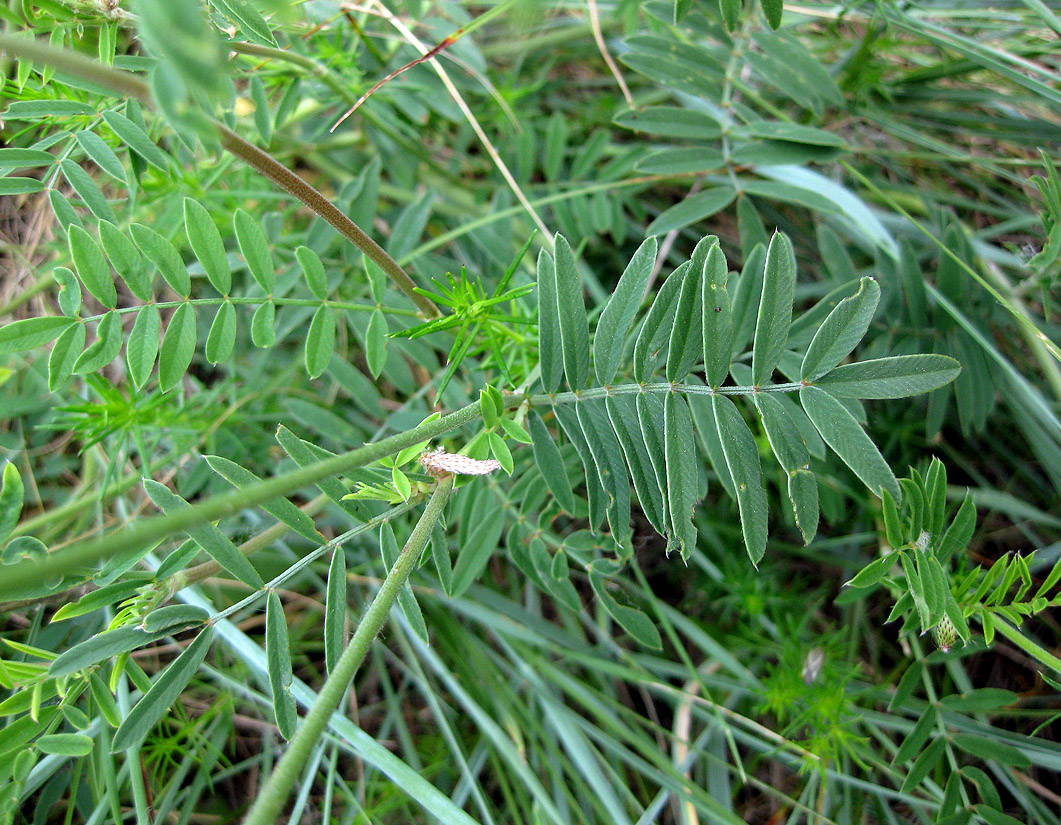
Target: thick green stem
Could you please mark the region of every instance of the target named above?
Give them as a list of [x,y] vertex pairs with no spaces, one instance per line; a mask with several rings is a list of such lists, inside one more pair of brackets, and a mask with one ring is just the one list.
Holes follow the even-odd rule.
[[[358,226],[313,187],[269,154],[245,140],[220,122],[213,121],[222,146],[302,202],[331,225],[379,266],[427,318],[437,317],[441,314],[435,303],[415,291],[416,284],[404,269]],[[124,97],[133,97],[148,105],[153,105],[148,84],[135,75],[108,67],[81,55],[64,49],[57,49],[36,40],[0,34],[0,52],[54,67],[61,72],[73,75],[107,88]]]
[[348,646],[320,691],[316,701],[291,740],[288,748],[259,794],[243,825],[272,825],[277,822],[298,777],[308,761],[313,748],[317,745],[331,715],[338,706],[410,574],[417,564],[430,536],[432,529],[441,516],[452,491],[453,477],[449,476],[441,480],[402,551],[361,620]]
[[213,497],[209,500],[156,518],[143,519],[106,535],[50,553],[42,559],[25,560],[5,568],[1,582],[6,599],[24,599],[26,589],[60,577],[67,572],[95,564],[108,557],[152,544],[189,527],[233,515],[276,497],[289,495],[296,490],[321,480],[343,474],[423,441],[430,440],[480,418],[480,404],[476,402],[453,413],[425,423],[413,429],[361,447],[291,472]]
[[996,614],[992,616],[996,633],[1005,637],[1012,643],[1041,664],[1057,673],[1061,673],[1061,660],[1037,643],[1026,636],[1018,629]]

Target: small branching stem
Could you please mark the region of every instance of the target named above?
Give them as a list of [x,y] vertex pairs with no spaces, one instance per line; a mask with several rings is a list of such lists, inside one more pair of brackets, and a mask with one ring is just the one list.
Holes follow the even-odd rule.
[[288,748],[265,784],[245,820],[243,825],[271,825],[278,820],[299,776],[303,771],[312,751],[316,747],[332,713],[336,710],[410,574],[417,564],[435,525],[441,516],[453,489],[453,476],[448,476],[440,481],[402,551],[361,620],[348,646],[320,691],[316,701],[291,740]]

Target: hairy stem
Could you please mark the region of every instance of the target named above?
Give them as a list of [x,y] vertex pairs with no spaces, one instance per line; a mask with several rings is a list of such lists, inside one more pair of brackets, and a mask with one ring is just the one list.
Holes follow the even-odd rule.
[[[312,186],[268,153],[242,138],[232,130],[215,120],[213,124],[223,147],[303,203],[332,226],[380,267],[427,319],[442,315],[434,302],[415,291],[416,284],[405,270],[354,222]],[[149,86],[134,74],[108,67],[77,53],[52,47],[36,40],[0,34],[0,52],[54,67],[60,72],[76,76],[111,90],[121,96],[134,98],[148,105],[153,105]]]
[[368,652],[370,645],[378,634],[401,590],[418,561],[434,526],[442,515],[453,488],[453,477],[441,480],[398,558],[361,620],[348,646],[320,691],[316,701],[291,740],[288,748],[265,784],[245,820],[243,825],[271,825],[278,820],[299,775],[303,771],[313,749],[317,745],[331,715],[339,705],[347,689]]

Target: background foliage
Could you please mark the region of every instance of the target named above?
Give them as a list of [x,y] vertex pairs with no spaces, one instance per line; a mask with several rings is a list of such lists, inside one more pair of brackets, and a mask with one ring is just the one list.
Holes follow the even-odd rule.
[[[1057,622],[1061,445],[1057,293],[1061,239],[1057,14],[1038,0],[1004,3],[723,0],[340,4],[237,0],[85,4],[53,0],[0,6],[4,58],[0,310],[0,611],[0,822],[240,819],[257,798],[270,798],[291,816],[338,822],[1057,822]],[[501,464],[501,472],[455,482],[457,489],[349,692],[304,756],[292,798],[259,789],[339,665],[347,640],[388,570],[397,569],[434,481],[415,462],[429,444]]]

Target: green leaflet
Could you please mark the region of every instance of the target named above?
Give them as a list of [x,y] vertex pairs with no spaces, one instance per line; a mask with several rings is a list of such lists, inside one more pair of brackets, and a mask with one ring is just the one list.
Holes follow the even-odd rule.
[[97,371],[113,361],[120,353],[123,341],[121,322],[119,313],[115,311],[106,313],[99,323],[96,330],[97,340],[84,350],[74,363],[72,369],[74,374],[89,374]]
[[594,566],[590,566],[590,585],[601,604],[611,617],[639,643],[651,649],[662,649],[662,641],[659,633],[652,621],[645,613],[635,608],[619,603],[606,586],[605,576]]
[[876,447],[849,411],[832,396],[817,387],[809,386],[800,390],[800,398],[803,408],[824,440],[850,469],[876,494],[886,488],[897,501],[902,497],[899,486],[894,475]]
[[4,355],[31,350],[57,338],[70,327],[79,323],[73,318],[64,316],[44,316],[16,321],[0,326],[0,355]]
[[696,529],[692,522],[697,486],[696,452],[692,437],[692,423],[689,408],[684,398],[675,393],[667,393],[664,404],[664,428],[666,463],[667,493],[671,530],[671,539],[684,560],[692,552],[696,543]]
[[295,251],[296,258],[305,276],[308,286],[315,296],[322,300],[327,300],[328,290],[326,274],[323,263],[317,253],[305,246],[299,246]]
[[594,337],[594,367],[597,380],[601,386],[607,386],[614,378],[621,360],[624,345],[629,330],[643,299],[655,260],[658,245],[655,236],[644,241],[632,257],[599,319]]
[[71,160],[67,159],[60,161],[59,166],[68,182],[90,211],[96,218],[116,223],[116,217],[109,203],[100,188],[88,173],[78,164]]
[[639,428],[646,447],[648,456],[662,499],[661,513],[664,529],[661,534],[669,537],[671,533],[671,526],[667,485],[665,438],[665,411],[664,404],[656,394],[641,394],[636,397],[636,409]]
[[[739,353],[743,351],[751,340],[754,332],[757,309],[761,300],[765,270],[766,242],[761,244],[757,241],[746,257],[741,273],[733,289],[732,305],[734,338],[733,350]],[[748,205],[744,211],[753,210],[748,199],[742,199],[737,212],[741,212],[741,206]],[[760,223],[748,234],[757,236],[762,227]],[[765,239],[764,230],[762,234]]]
[[146,274],[142,257],[135,245],[112,223],[100,220],[99,225],[99,233],[103,248],[113,267],[126,283],[133,294],[142,301],[149,302],[152,298],[151,280]]
[[556,271],[553,259],[545,250],[541,250],[537,260],[539,359],[543,388],[546,393],[554,393],[559,389],[563,372],[563,355],[559,317],[556,298]]
[[196,322],[194,310],[191,304],[183,303],[175,311],[169,320],[163,339],[159,359],[159,386],[163,391],[167,391],[179,383],[191,362],[196,346]]
[[557,447],[540,416],[532,410],[526,418],[527,427],[532,439],[532,449],[536,463],[549,489],[563,510],[573,514],[576,505],[574,496],[563,460]]
[[208,334],[204,353],[208,361],[212,364],[218,364],[229,360],[234,350],[237,328],[236,310],[232,303],[226,300],[218,308]]
[[102,114],[104,120],[111,129],[128,147],[145,161],[163,172],[167,172],[171,162],[169,156],[163,152],[140,126],[125,116],[113,110],[106,110]]
[[666,372],[667,380],[673,383],[681,382],[703,356],[702,317],[703,306],[702,299],[704,269],[709,250],[718,244],[718,239],[713,235],[702,239],[695,248],[687,275],[684,280],[676,308],[669,342]]
[[753,345],[753,384],[760,386],[769,380],[779,360],[787,342],[791,320],[796,272],[794,251],[790,240],[783,234],[775,233],[771,240],[766,259],[763,290],[760,300]]
[[171,242],[151,228],[134,222],[129,228],[134,241],[143,253],[159,270],[167,284],[181,297],[188,298],[191,288],[190,277],[179,253]]
[[948,384],[958,376],[962,368],[956,360],[947,356],[932,354],[922,354],[891,357],[857,362],[836,367],[815,382],[817,386],[838,397],[870,399],[886,399],[899,398],[926,393]]
[[834,368],[849,354],[864,336],[874,315],[880,296],[880,286],[871,278],[862,278],[857,294],[841,300],[817,330],[806,352],[799,375],[803,381],[814,382]]
[[605,493],[600,481],[592,454],[584,436],[576,412],[566,405],[557,405],[552,409],[556,418],[581,459],[585,474],[584,479],[588,504],[588,518],[590,530],[595,531],[604,517],[607,506]]
[[[727,263],[719,245],[715,243],[711,245],[702,269],[702,327],[703,355],[708,386],[719,387],[724,381],[729,372],[733,343],[733,321],[730,299],[726,286],[728,275]],[[695,254],[692,274],[696,275]]]
[[556,297],[565,377],[571,390],[583,389],[587,384],[589,377],[589,337],[585,303],[583,298],[581,280],[578,274],[573,253],[566,239],[561,234],[554,238],[555,254]]
[[116,180],[124,186],[128,186],[128,182],[123,165],[112,149],[95,133],[87,130],[83,130],[75,133],[75,139],[87,156],[104,172]]
[[603,400],[596,400],[576,403],[575,408],[579,423],[593,459],[594,469],[598,476],[606,497],[607,515],[613,539],[619,544],[625,554],[632,553],[630,519],[630,500],[626,466],[619,447],[607,418]]
[[609,418],[626,459],[638,498],[645,515],[658,533],[664,536],[668,531],[668,522],[664,499],[648,449],[640,426],[635,398],[630,396],[619,396],[606,398],[606,406]]
[[750,558],[756,567],[765,553],[768,523],[767,497],[762,485],[761,471],[754,437],[734,403],[724,395],[713,395],[711,399],[719,435],[728,468],[735,487],[745,545]]
[[[646,229],[646,234],[664,234],[704,220],[726,208],[736,197],[736,191],[728,186],[708,189],[687,198],[658,215]],[[672,174],[681,171],[702,171],[723,166],[721,155],[716,159],[706,157],[702,149],[691,150],[687,163],[682,163],[683,156],[677,156],[669,150],[658,153],[645,164],[639,164],[639,169],[652,174]],[[676,154],[687,150],[673,150]]]
[[24,485],[17,467],[9,461],[4,464],[3,471],[0,475],[0,547],[4,544],[18,523],[22,510],[24,498]]
[[273,259],[264,233],[258,221],[242,209],[236,209],[233,218],[234,231],[241,252],[253,277],[267,296],[272,296],[275,289],[275,275]]
[[310,378],[318,378],[326,369],[334,351],[335,332],[335,319],[334,312],[329,306],[321,305],[315,312],[305,339],[305,365]]
[[289,635],[283,607],[275,590],[270,590],[268,594],[266,613],[266,663],[272,698],[274,714],[280,734],[286,739],[290,739],[295,730],[297,718],[295,701],[289,689],[293,679],[290,651]]
[[673,271],[660,288],[645,318],[635,344],[633,365],[635,382],[644,383],[653,372],[658,354],[669,341],[679,297],[686,276],[690,269],[690,265],[687,261]]
[[48,675],[52,677],[60,677],[74,673],[110,658],[144,646],[166,635],[165,631],[151,633],[134,626],[126,625],[101,633],[75,645],[59,654],[48,666]]
[[159,349],[159,337],[161,322],[157,307],[152,304],[141,308],[137,315],[126,345],[126,358],[131,378],[135,387],[140,390],[145,386],[152,372]]
[[217,228],[204,206],[189,197],[184,199],[184,214],[186,234],[193,251],[203,267],[212,286],[225,297],[231,291],[231,275],[222,239]]
[[342,547],[336,547],[332,553],[326,588],[324,628],[325,664],[328,673],[332,672],[344,648],[344,632],[347,602],[346,557]]
[[110,271],[102,252],[91,236],[83,229],[77,226],[71,226],[68,232],[69,250],[78,276],[90,294],[106,308],[115,309],[117,302],[117,294]]
[[772,450],[781,467],[786,471],[788,495],[797,526],[802,533],[805,545],[809,545],[816,532],[819,519],[819,504],[817,482],[809,467],[810,457],[807,447],[783,404],[771,393],[758,393],[753,398]]

